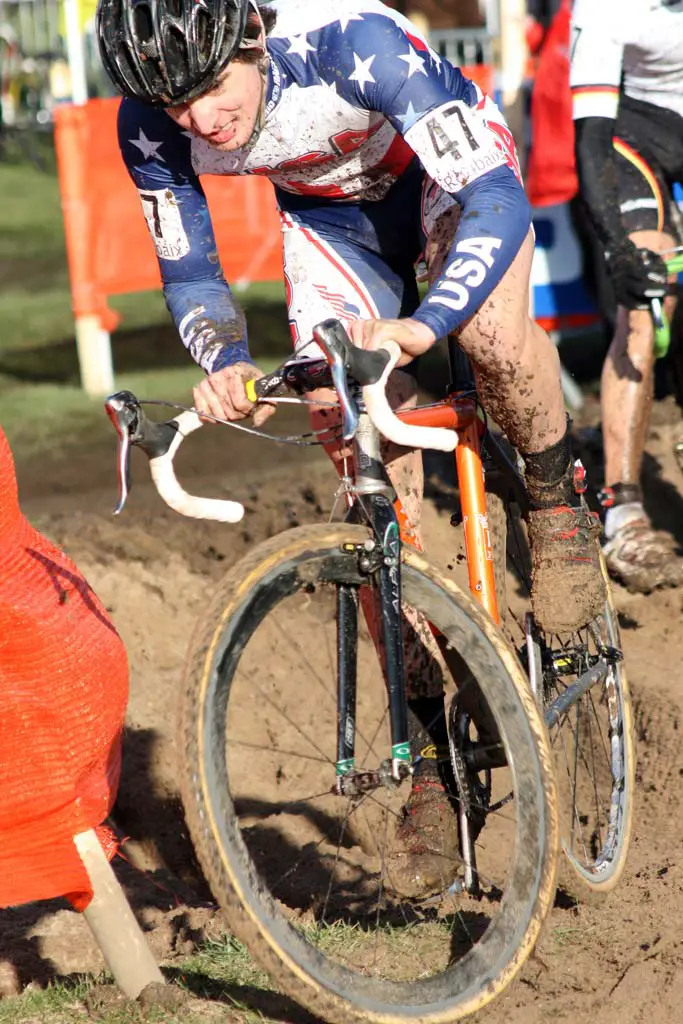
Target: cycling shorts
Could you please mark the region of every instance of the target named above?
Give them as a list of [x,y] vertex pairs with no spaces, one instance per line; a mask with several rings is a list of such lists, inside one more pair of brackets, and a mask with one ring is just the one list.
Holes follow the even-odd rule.
[[673,198],[674,182],[683,182],[683,119],[672,112],[656,106],[622,96],[614,137],[619,184],[619,198],[623,224],[628,233],[646,230],[664,231],[681,241],[680,213]]
[[305,356],[320,357],[320,349],[310,343],[313,326],[333,316],[347,326],[357,318],[395,318],[411,315],[419,304],[415,265],[420,259],[433,226],[444,211],[457,205],[455,198],[436,185],[416,159],[380,202],[331,202],[315,197],[303,197],[277,190],[283,236],[284,276],[290,327],[295,348]]

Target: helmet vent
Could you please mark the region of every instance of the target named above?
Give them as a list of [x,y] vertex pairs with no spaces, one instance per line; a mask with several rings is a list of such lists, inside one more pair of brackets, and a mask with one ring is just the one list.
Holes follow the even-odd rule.
[[198,6],[195,13],[196,34],[198,53],[202,61],[206,61],[210,55],[213,38],[213,32],[212,19],[206,10],[202,7]]

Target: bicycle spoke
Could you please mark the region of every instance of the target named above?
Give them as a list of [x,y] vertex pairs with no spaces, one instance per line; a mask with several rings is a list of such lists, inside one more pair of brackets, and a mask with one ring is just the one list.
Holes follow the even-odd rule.
[[322,756],[318,757],[308,754],[304,754],[299,751],[281,748],[268,745],[252,743],[245,740],[235,739],[231,736],[228,742],[230,746],[236,746],[282,754],[288,757],[293,757],[301,759],[330,765],[335,764],[328,757]]

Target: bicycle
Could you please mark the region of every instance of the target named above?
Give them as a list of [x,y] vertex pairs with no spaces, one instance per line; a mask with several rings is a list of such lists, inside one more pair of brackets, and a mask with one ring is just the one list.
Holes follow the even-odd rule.
[[[271,397],[280,390],[300,395],[334,384],[342,413],[342,436],[354,449],[340,488],[348,508],[345,522],[294,528],[261,544],[227,574],[199,626],[187,659],[178,738],[184,754],[182,789],[187,822],[203,869],[233,932],[287,993],[328,1021],[455,1021],[481,1008],[505,987],[530,954],[554,897],[558,822],[552,751],[544,719],[559,733],[599,686],[610,712],[607,817],[609,842],[594,847],[582,873],[596,889],[612,886],[623,867],[629,831],[633,761],[630,708],[615,635],[605,645],[596,619],[588,646],[565,642],[561,657],[526,617],[524,646],[516,653],[500,629],[493,556],[482,457],[524,502],[523,479],[488,429],[470,387],[454,387],[444,401],[393,415],[383,392],[399,349],[370,353],[354,349],[338,321],[325,321],[313,333],[326,359],[290,362],[255,382],[252,397]],[[413,767],[407,733],[403,634],[407,632],[448,684],[450,764],[459,820],[459,878],[447,890],[421,901],[405,901],[396,893],[381,842],[389,842],[390,822],[398,818]],[[410,543],[380,460],[379,433],[400,444],[455,452],[471,595],[433,568]],[[242,511],[233,503],[205,503],[180,491],[171,464],[182,437],[201,423],[190,410],[164,424],[149,424],[134,396],[124,392],[108,400],[107,410],[119,433],[120,511],[127,496],[128,451],[133,442],[148,452],[156,485],[171,506],[190,514],[236,520]],[[332,695],[323,673],[328,654],[337,693]],[[296,687],[306,669],[314,680],[309,690]],[[609,605],[605,629],[618,629]],[[390,755],[380,759],[380,742]]]

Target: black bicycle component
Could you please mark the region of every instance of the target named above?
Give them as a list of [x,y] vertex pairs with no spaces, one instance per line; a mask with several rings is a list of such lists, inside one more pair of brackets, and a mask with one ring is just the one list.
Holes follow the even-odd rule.
[[384,494],[367,495],[365,504],[373,530],[381,545],[382,563],[378,573],[378,585],[384,666],[389,703],[391,729],[392,755],[395,767],[401,761],[409,761],[411,756],[408,732],[401,612],[401,582],[400,578],[401,544],[398,524],[393,504]]
[[337,666],[338,700],[337,722],[338,732],[336,769],[339,780],[353,769],[355,746],[356,702],[358,638],[358,588],[345,584],[338,584],[337,589]]
[[359,771],[353,770],[338,778],[337,783],[333,791],[339,795],[355,799],[382,788],[391,791],[397,790],[403,780],[411,774],[408,764],[400,764],[397,776],[393,772],[393,765],[391,760],[385,759],[377,770],[371,770]]
[[575,682],[562,691],[545,710],[544,715],[547,726],[549,730],[560,722],[561,718],[568,710],[576,705],[580,697],[598,683],[602,683],[606,677],[609,667],[605,661],[600,660],[590,669],[577,678]]
[[321,388],[332,387],[333,383],[330,367],[325,359],[305,359],[290,362],[272,372],[257,379],[254,383],[256,395],[261,398],[292,393],[299,395]]
[[487,491],[500,492],[506,504],[512,501],[516,503],[522,515],[526,515],[531,508],[530,501],[523,478],[512,458],[499,438],[492,433],[487,431],[484,441],[486,460],[500,476],[500,480],[493,480],[487,465]]
[[449,370],[449,392],[453,390],[469,390],[474,388],[474,375],[471,362],[458,343],[453,337],[448,336],[447,343]]
[[130,452],[132,444],[140,447],[151,460],[167,453],[177,435],[178,425],[175,420],[158,423],[152,422],[145,415],[138,399],[131,391],[123,390],[108,397],[103,405],[118,435],[117,470],[119,485],[119,499],[113,514],[119,514],[123,509],[132,486],[130,467]]
[[325,354],[331,370],[333,384],[337,392],[342,413],[343,435],[345,440],[352,440],[358,426],[359,411],[350,388],[350,380],[361,386],[377,383],[381,377],[390,358],[387,352],[361,350],[352,344],[342,324],[338,320],[328,319],[313,327],[313,335]]
[[340,360],[348,376],[361,386],[371,385],[379,381],[390,358],[386,351],[372,351],[359,348],[353,344],[340,321],[333,319],[327,319],[313,328],[314,337],[326,353]]

